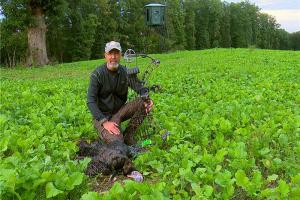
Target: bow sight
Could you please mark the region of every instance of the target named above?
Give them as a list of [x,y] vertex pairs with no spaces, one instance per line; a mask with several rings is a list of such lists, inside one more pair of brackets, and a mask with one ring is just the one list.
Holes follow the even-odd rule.
[[[146,54],[136,54],[134,50],[132,49],[127,49],[124,54],[124,58],[127,63],[131,63],[135,61],[135,67],[128,68],[126,65],[127,71],[129,84],[143,99],[144,100],[148,100],[149,98],[149,92],[150,90],[155,92],[156,91],[160,90],[160,86],[158,85],[154,85],[150,86],[148,82],[148,80],[154,70],[154,69],[158,67],[160,63],[160,61]],[[152,61],[148,65],[146,69],[141,76],[141,80],[138,79],[137,74],[140,72],[138,67],[137,66],[137,57],[148,58]]]

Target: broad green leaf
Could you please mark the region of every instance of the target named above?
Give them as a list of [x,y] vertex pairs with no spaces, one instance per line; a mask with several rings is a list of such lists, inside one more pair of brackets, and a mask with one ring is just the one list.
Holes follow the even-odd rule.
[[268,175],[267,181],[270,182],[275,181],[278,177],[278,175],[277,174],[273,174],[269,176]]
[[226,156],[228,152],[227,153],[226,149],[223,148],[219,150],[218,151],[215,156],[215,158],[216,162],[221,163],[219,162],[223,162],[225,154]]
[[211,196],[213,192],[213,187],[209,185],[205,185],[203,188],[203,193],[205,197],[211,197]]
[[202,191],[201,187],[197,184],[195,183],[191,183],[191,186],[193,190],[196,194],[198,196],[202,196]]
[[56,188],[55,187],[53,183],[54,182],[48,182],[46,185],[45,189],[46,191],[46,197],[49,198],[54,197],[64,192],[60,190],[59,190]]
[[255,192],[260,190],[263,183],[261,172],[257,170],[255,170],[253,174],[253,176],[251,182],[254,186],[256,188],[255,191],[252,192]]
[[226,187],[227,185],[231,183],[231,173],[229,171],[225,171],[225,172],[222,173],[222,172],[217,173],[215,180],[215,184],[216,183],[222,187]]
[[263,156],[267,155],[270,151],[270,149],[268,148],[264,148],[260,150],[259,153]]
[[81,200],[100,200],[101,199],[98,193],[96,192],[89,192],[83,195],[82,196],[80,199]]
[[285,181],[281,180],[280,179],[279,184],[277,188],[281,195],[281,197],[287,197],[290,190],[289,186]]
[[41,175],[41,177],[47,181],[53,180],[54,176],[55,176],[53,172],[51,171],[44,171]]
[[221,118],[220,123],[220,127],[221,131],[226,132],[227,132],[231,131],[232,127],[232,125],[230,121],[223,118]]
[[66,186],[67,190],[73,190],[75,186],[80,185],[82,182],[83,178],[83,174],[79,172],[76,172],[72,174],[68,179],[66,183]]
[[0,152],[3,152],[7,150],[8,145],[10,138],[10,136],[5,136],[1,138],[0,143]]
[[298,173],[298,174],[292,177],[292,183],[296,185],[300,186],[300,173]]
[[272,165],[271,164],[270,160],[266,159],[263,159],[262,161],[264,166],[267,168],[268,168]]
[[250,183],[249,178],[248,178],[243,170],[238,170],[235,174],[236,181],[237,185],[242,186],[240,187],[246,188],[248,187]]
[[17,179],[18,173],[17,174],[16,170],[12,169],[1,169],[0,167],[0,181],[4,181],[5,182],[5,186],[9,188],[14,191],[16,183],[17,183]]
[[121,194],[124,190],[121,184],[117,182],[117,183],[114,184],[110,191],[111,191],[112,194]]

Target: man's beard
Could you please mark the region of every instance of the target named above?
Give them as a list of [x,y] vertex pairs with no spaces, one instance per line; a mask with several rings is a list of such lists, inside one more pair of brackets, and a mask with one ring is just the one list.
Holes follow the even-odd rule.
[[118,69],[119,65],[119,63],[108,63],[110,69],[114,71],[116,71]]

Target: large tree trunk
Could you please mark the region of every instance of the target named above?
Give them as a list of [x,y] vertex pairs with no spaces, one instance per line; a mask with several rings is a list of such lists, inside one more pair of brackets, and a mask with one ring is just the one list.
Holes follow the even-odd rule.
[[28,35],[28,47],[29,53],[27,59],[27,64],[30,66],[34,65],[37,66],[41,66],[47,64],[49,61],[47,56],[46,43],[46,34],[47,28],[45,22],[43,9],[40,7],[31,7],[31,10],[32,16],[34,20],[34,26],[30,26],[28,30],[27,37]]

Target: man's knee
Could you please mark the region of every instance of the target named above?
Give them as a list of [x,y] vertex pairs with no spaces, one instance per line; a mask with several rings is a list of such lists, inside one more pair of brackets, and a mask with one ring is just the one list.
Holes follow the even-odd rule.
[[141,97],[137,97],[134,101],[134,103],[136,106],[137,107],[142,107],[144,103],[144,101]]
[[148,100],[146,101],[140,97],[139,97],[135,100],[136,102],[136,107],[135,105],[136,109],[134,110],[139,111],[141,111],[146,112],[146,108],[147,102],[148,101],[151,101],[150,97]]

